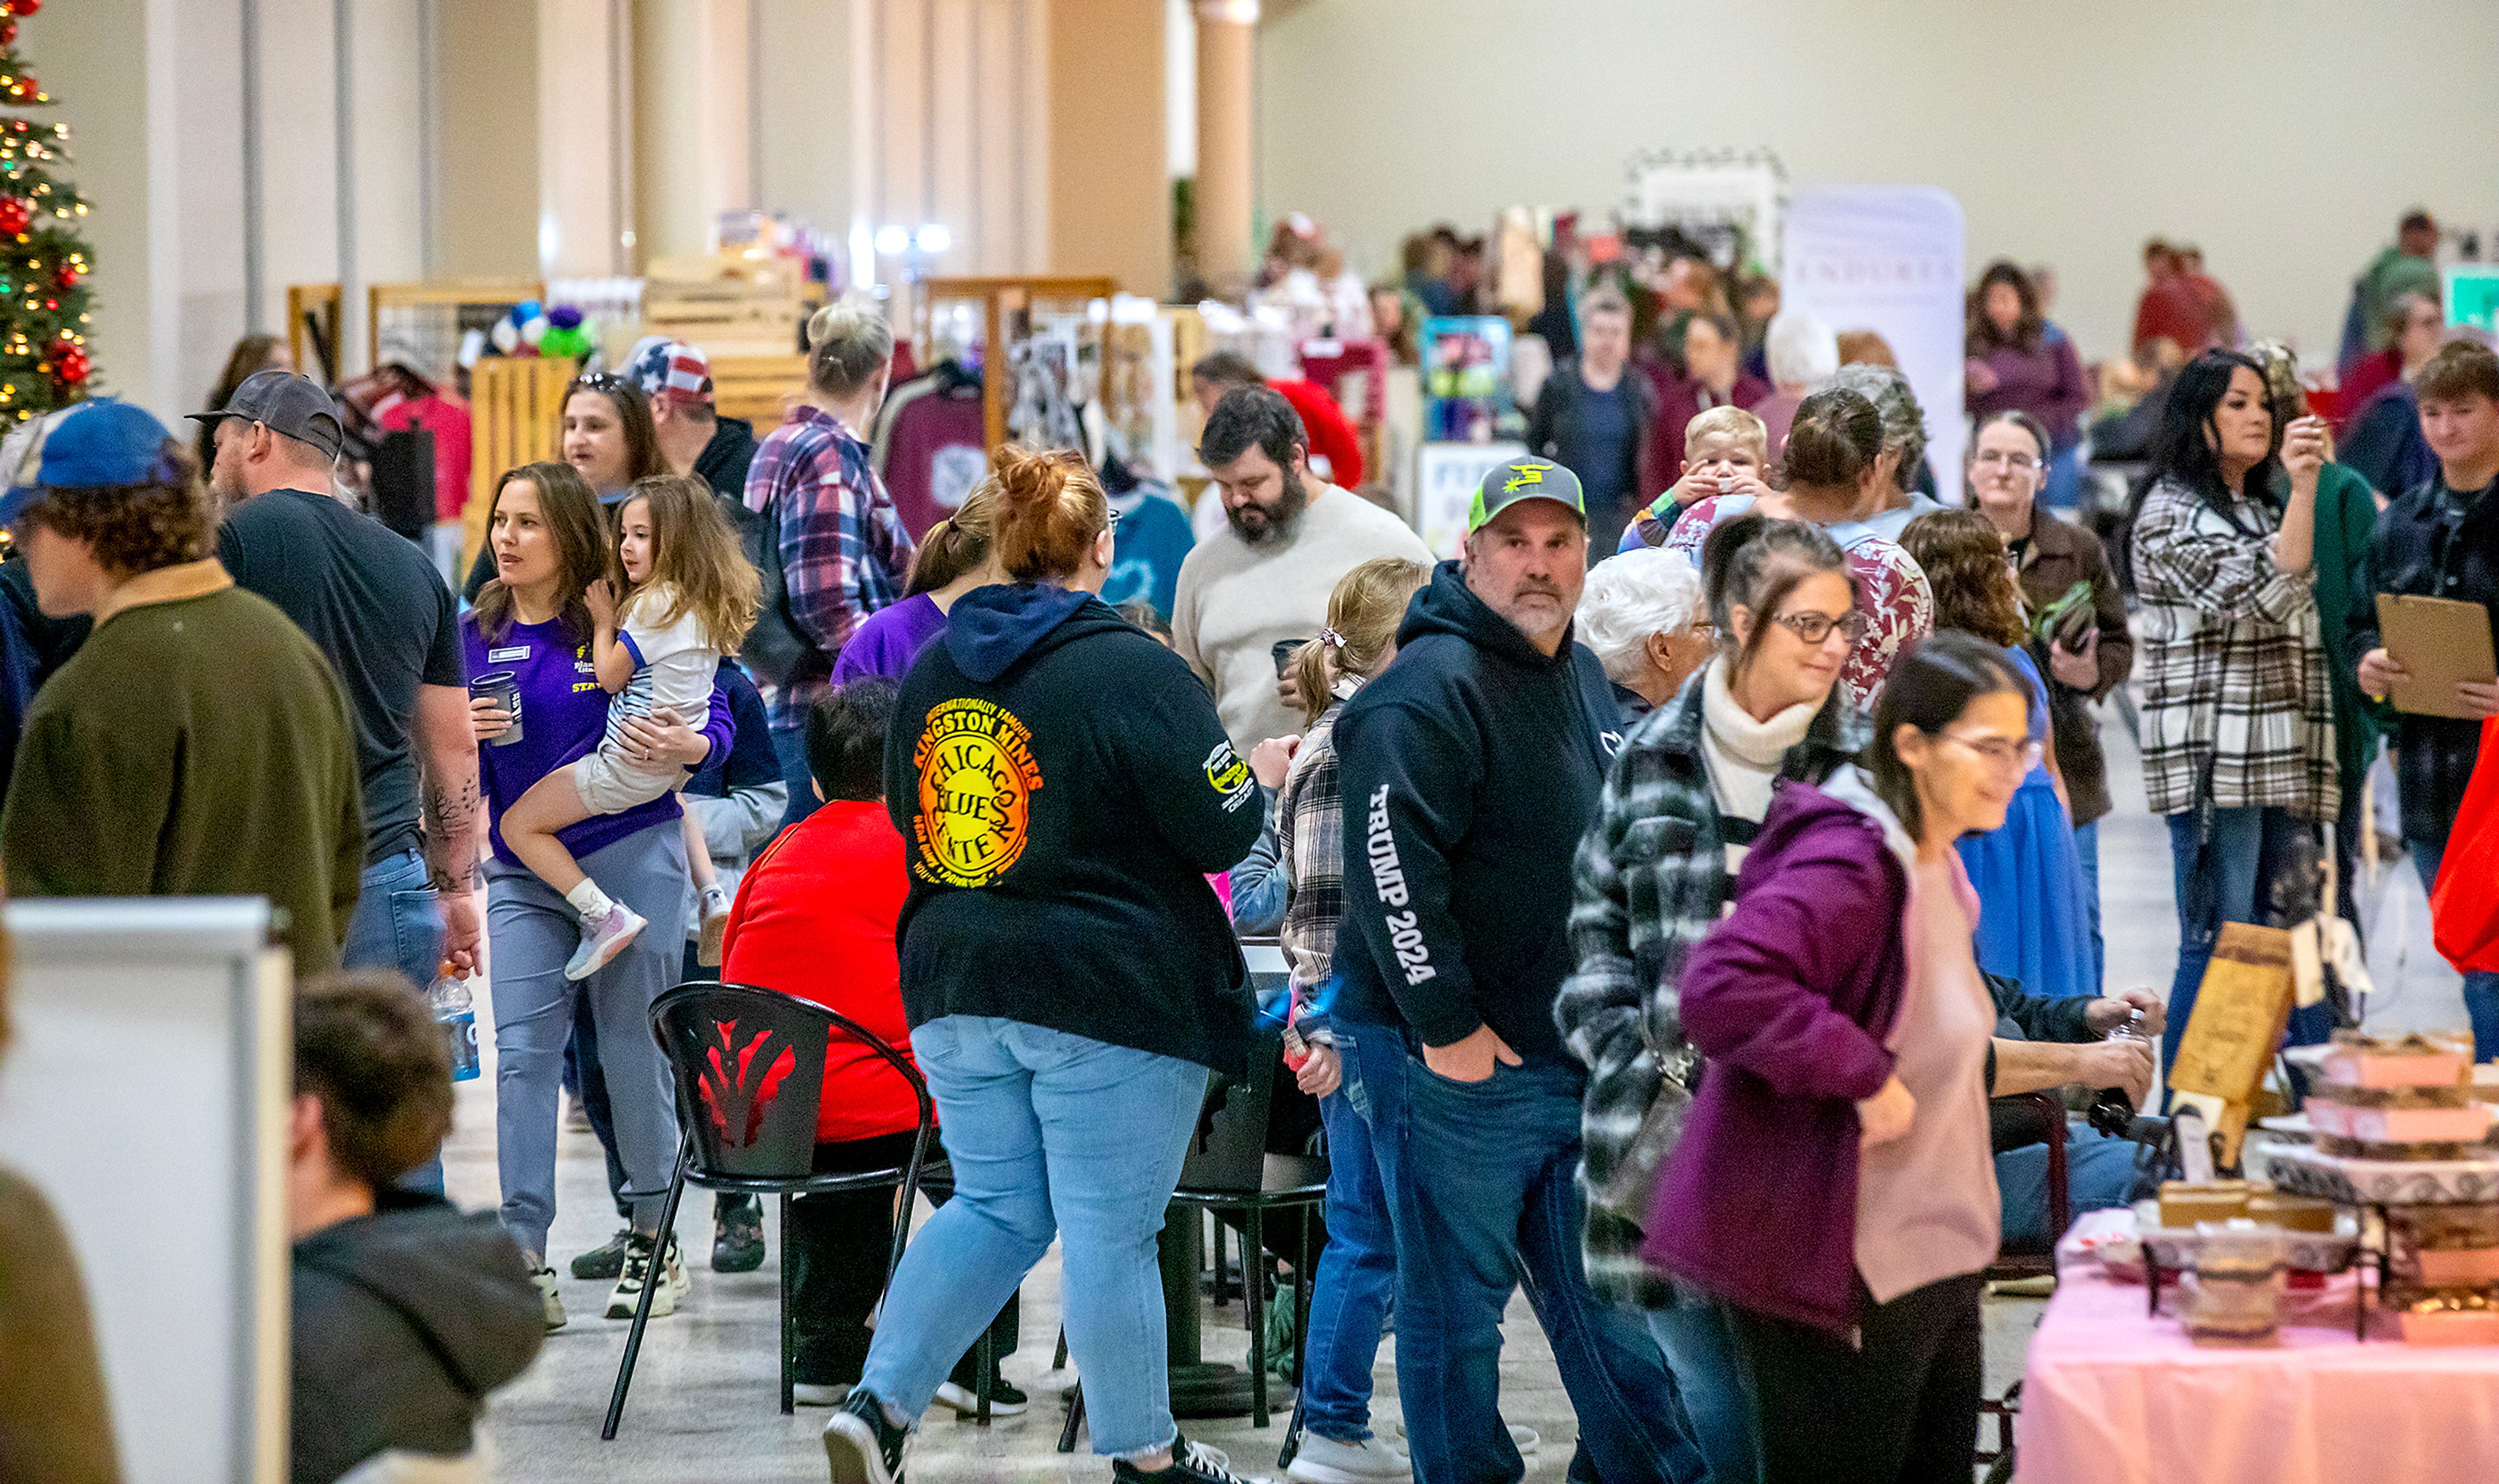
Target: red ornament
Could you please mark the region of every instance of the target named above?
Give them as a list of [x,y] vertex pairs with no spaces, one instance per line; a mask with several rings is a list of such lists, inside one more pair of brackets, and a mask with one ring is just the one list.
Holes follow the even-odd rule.
[[16,101],[22,102],[30,100],[40,93],[40,81],[30,74],[16,74],[10,89],[11,97]]
[[15,18],[0,19],[0,47],[14,46],[17,34],[17,27]]
[[67,263],[61,263],[53,272],[52,280],[57,289],[67,291],[75,288],[80,280],[80,273],[76,267]]
[[40,12],[42,0],[7,0],[7,9],[10,14],[19,16],[30,16]]
[[52,373],[55,380],[64,387],[72,387],[83,384],[90,372],[90,364],[86,353],[81,348],[71,347],[57,353],[52,359]]
[[25,198],[14,196],[0,196],[0,235],[14,235],[25,232],[33,219],[33,207]]

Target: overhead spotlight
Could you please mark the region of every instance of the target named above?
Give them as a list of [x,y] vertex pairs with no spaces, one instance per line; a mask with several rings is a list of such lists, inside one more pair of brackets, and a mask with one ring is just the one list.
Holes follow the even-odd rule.
[[909,251],[912,244],[912,236],[908,229],[899,225],[888,225],[878,229],[873,240],[878,254],[886,256],[899,256]]
[[935,256],[944,254],[951,246],[952,239],[950,230],[942,224],[930,223],[922,226],[918,231],[916,241],[919,251],[925,255]]

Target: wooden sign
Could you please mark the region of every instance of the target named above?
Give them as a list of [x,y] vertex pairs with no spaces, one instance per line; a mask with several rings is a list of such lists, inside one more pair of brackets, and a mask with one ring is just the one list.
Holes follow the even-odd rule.
[[2167,1082],[2172,1089],[2214,1096],[2226,1106],[2217,1126],[2223,1137],[2222,1164],[2234,1166],[2250,1107],[2274,1057],[2292,1006],[2294,980],[2290,933],[2281,929],[2233,922],[2223,925]]

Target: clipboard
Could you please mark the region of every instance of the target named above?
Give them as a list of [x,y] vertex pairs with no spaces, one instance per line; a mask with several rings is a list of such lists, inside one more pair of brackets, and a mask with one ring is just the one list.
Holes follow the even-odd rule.
[[2495,662],[2489,610],[2480,603],[2418,596],[2381,594],[2376,598],[2382,640],[2389,655],[2408,671],[2410,678],[2393,686],[2388,698],[2398,712],[2479,721],[2479,715],[2460,708],[2453,694],[2457,681],[2489,682],[2499,678],[2499,662]]

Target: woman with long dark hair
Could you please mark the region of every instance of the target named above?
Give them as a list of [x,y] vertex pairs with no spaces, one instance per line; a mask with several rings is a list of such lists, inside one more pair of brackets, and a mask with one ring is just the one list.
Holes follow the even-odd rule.
[[[2341,798],[2331,688],[2312,585],[2317,496],[2326,444],[2323,423],[2306,416],[2284,430],[2259,365],[2243,354],[2213,349],[2183,368],[2169,395],[2133,536],[2143,693],[2140,726],[2146,790],[2152,810],[2168,819],[2181,931],[2179,961],[2168,1003],[2164,1059],[2173,1061],[2222,923],[2266,921],[2276,882],[2314,867],[2317,827],[2335,819]],[[2293,1015],[2294,1039],[2319,1040],[2326,1028],[2322,1008]]]
[[[545,1245],[555,1211],[555,1147],[562,1065],[579,996],[597,1029],[597,1046],[631,1212],[619,1282],[605,1308],[609,1317],[628,1317],[656,1266],[666,1270],[652,1311],[669,1313],[685,1282],[672,1241],[665,1257],[655,1250],[659,1210],[678,1145],[673,1091],[647,1024],[650,1002],[673,983],[680,952],[667,934],[645,934],[586,980],[568,981],[564,968],[581,935],[579,914],[510,854],[501,835],[502,815],[535,783],[596,750],[607,727],[610,696],[586,675],[595,627],[586,597],[593,583],[619,577],[615,544],[595,494],[569,464],[536,463],[506,472],[495,493],[488,519],[488,548],[497,571],[461,626],[472,683],[504,672],[517,708],[503,706],[496,693],[473,691],[472,711],[494,852],[485,868],[497,1056],[497,1146],[504,1225],[529,1258],[546,1300],[549,1328],[566,1322]],[[614,895],[647,919],[676,921],[689,890],[685,841],[675,793],[663,793],[645,804],[568,826],[557,837]],[[698,732],[657,711],[626,735],[656,763],[693,767],[729,742],[729,726],[717,688]]]
[[2071,511],[2079,501],[2081,417],[2092,397],[2073,340],[2046,321],[2031,278],[2011,262],[1999,260],[1988,266],[1969,297],[1965,337],[1967,410],[1980,423],[2012,410],[2028,413],[2045,426],[2052,445],[2044,491],[2051,507]]
[[1643,1254],[1675,1278],[1718,1299],[1749,1385],[1765,1484],[1844,1479],[1869,1484],[1956,1479],[1970,1467],[1982,1372],[1981,1274],[1998,1248],[1999,1201],[1990,1150],[1986,1079],[1996,1012],[1971,951],[1977,909],[1953,842],[1999,824],[2024,773],[2030,726],[2028,690],[1996,645],[1957,631],[1928,638],[1903,657],[1882,694],[1863,765],[1841,768],[1820,787],[1791,781],[1772,802],[1740,875],[1734,908],[1686,957],[1680,975],[1680,1029],[1708,1064],[1653,1201]]

